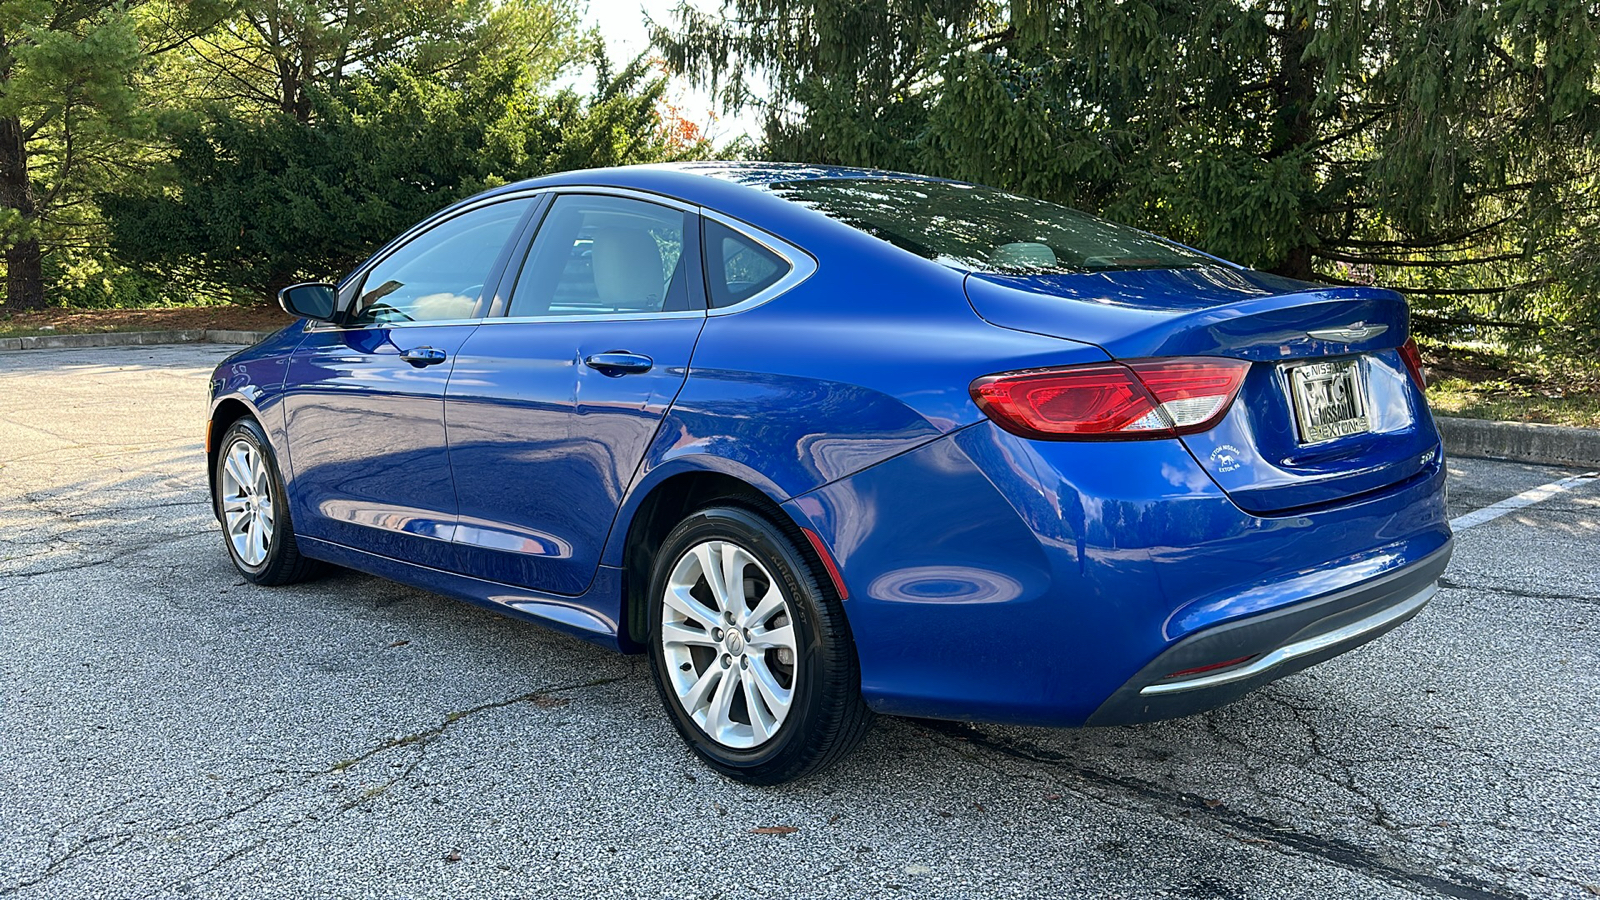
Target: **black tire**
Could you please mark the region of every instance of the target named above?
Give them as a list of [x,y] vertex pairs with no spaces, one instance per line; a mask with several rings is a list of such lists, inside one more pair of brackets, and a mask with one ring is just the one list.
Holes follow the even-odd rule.
[[[224,534],[227,551],[237,570],[251,583],[266,586],[285,585],[303,580],[314,573],[317,563],[301,554],[296,541],[280,471],[264,431],[254,418],[247,416],[233,423],[224,433],[219,444],[213,476],[213,507]],[[273,510],[272,521],[264,559],[253,565],[241,556],[232,539],[224,512],[224,470],[232,450],[243,441],[260,458],[265,468]]]
[[[811,775],[837,762],[859,742],[873,718],[860,696],[860,673],[855,647],[839,600],[810,555],[800,550],[803,535],[790,522],[780,525],[752,508],[721,504],[691,514],[670,533],[654,556],[650,590],[650,653],[656,685],[669,718],[692,750],[712,768],[731,778],[755,785],[776,785]],[[790,673],[792,698],[786,717],[765,741],[746,749],[725,745],[702,728],[679,701],[663,640],[664,595],[676,563],[697,546],[708,541],[732,542],[767,570],[784,593],[794,634],[796,664]],[[733,701],[745,708],[746,723],[750,715],[746,699]]]

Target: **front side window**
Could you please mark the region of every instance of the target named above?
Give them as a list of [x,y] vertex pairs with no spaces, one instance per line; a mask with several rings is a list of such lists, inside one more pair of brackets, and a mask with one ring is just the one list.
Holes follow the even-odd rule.
[[495,262],[533,199],[525,198],[492,204],[452,217],[414,238],[375,265],[364,279],[354,305],[351,324],[379,324],[460,319],[472,317]]
[[691,221],[688,213],[649,202],[616,196],[567,194],[556,197],[540,226],[535,241],[517,277],[508,314],[514,317],[617,315],[686,311],[696,307],[688,286],[688,271],[692,261],[684,257],[685,232]]
[[785,259],[752,239],[720,223],[707,219],[704,228],[707,281],[710,305],[714,308],[724,308],[747,300],[781,280],[790,270],[791,266]]
[[1157,268],[1189,268],[1213,264],[1212,259],[1136,229],[1108,222],[1063,206],[970,184],[895,179],[819,179],[773,184],[770,189],[780,197],[805,206],[922,257],[966,270],[1007,274],[1075,272]]

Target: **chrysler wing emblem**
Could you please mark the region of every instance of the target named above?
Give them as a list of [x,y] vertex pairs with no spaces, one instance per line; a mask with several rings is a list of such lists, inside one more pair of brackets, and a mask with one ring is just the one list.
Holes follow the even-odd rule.
[[1345,327],[1309,330],[1305,333],[1314,339],[1345,343],[1353,343],[1382,334],[1388,330],[1388,326],[1380,324],[1374,325],[1369,325],[1364,322],[1359,321]]

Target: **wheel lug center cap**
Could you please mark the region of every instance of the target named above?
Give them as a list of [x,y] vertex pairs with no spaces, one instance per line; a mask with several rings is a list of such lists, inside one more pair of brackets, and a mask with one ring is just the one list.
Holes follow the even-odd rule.
[[729,653],[734,655],[738,655],[742,653],[744,649],[744,641],[740,634],[735,630],[730,629],[726,634],[725,644]]

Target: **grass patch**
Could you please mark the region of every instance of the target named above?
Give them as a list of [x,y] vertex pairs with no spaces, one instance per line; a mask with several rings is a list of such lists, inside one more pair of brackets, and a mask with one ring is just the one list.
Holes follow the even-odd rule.
[[1561,355],[1521,353],[1482,344],[1454,345],[1429,343],[1421,348],[1430,377],[1428,392],[1430,404],[1437,413],[1473,418],[1600,428],[1600,360]]
[[0,338],[29,337],[56,334],[79,334],[146,331],[155,329],[133,324],[110,324],[94,326],[67,326],[63,327],[34,325],[23,323],[12,323],[0,319]]

